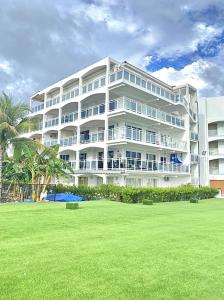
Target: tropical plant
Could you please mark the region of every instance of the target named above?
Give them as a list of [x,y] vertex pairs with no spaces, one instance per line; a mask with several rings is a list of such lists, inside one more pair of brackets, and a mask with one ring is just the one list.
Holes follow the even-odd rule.
[[22,133],[35,123],[28,117],[29,109],[29,105],[22,103],[14,103],[11,97],[3,92],[0,96],[0,199],[2,194],[2,174],[3,160],[6,154],[6,151],[10,144],[12,145],[17,156],[23,144],[31,142],[31,140],[19,136]]

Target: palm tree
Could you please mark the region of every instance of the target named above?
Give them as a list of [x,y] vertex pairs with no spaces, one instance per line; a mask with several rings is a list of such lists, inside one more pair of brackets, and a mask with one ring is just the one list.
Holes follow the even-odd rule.
[[32,140],[20,137],[20,134],[27,130],[31,126],[32,122],[28,116],[30,110],[28,105],[23,103],[14,103],[11,97],[3,92],[0,96],[0,199],[2,195],[2,174],[3,160],[5,156],[8,146],[11,145],[14,147],[14,151],[18,154],[20,148],[25,142],[29,142]]

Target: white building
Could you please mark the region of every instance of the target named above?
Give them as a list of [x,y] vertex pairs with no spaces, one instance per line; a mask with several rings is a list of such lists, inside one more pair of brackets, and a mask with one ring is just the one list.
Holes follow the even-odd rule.
[[172,87],[147,73],[126,62],[120,63],[110,58],[106,58],[60,81],[33,95],[31,99],[32,111],[32,116],[39,121],[39,130],[29,133],[31,137],[41,141],[47,145],[60,144],[60,157],[70,162],[75,172],[70,179],[69,183],[94,185],[104,183],[110,183],[122,185],[145,186],[176,186],[188,183],[198,184],[198,144],[197,121],[197,94],[195,88],[187,84],[179,87]]
[[209,185],[216,188],[220,189],[221,193],[224,194],[224,97],[212,97],[210,98],[204,98],[200,99],[199,104],[199,135],[200,145],[199,149],[200,153],[200,185]]

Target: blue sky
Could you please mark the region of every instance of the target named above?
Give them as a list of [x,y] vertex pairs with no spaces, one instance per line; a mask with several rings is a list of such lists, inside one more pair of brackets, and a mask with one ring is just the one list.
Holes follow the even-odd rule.
[[40,0],[29,1],[25,0],[2,0],[0,8],[0,36],[4,42],[0,43],[0,89],[12,94],[15,99],[28,101],[29,96],[35,92],[68,75],[104,57],[109,56],[121,61],[126,60],[150,72],[171,85],[189,82],[197,88],[200,96],[209,96],[224,95],[224,70],[223,66],[224,56],[224,0],[218,0],[118,0],[49,0],[44,2]]

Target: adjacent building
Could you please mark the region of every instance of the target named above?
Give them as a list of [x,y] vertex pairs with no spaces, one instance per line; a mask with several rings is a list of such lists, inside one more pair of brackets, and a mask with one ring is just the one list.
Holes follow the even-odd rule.
[[224,97],[211,97],[209,98],[201,98],[199,102],[199,136],[200,144],[199,148],[200,156],[200,185],[209,185],[219,189],[221,194],[224,194]]
[[75,173],[70,175],[69,183],[95,185],[104,183],[117,184],[127,186],[175,186],[190,183],[198,186],[198,130],[197,107],[197,90],[189,84],[178,86],[171,86],[125,61],[121,63],[111,58],[106,58],[56,83],[33,95],[31,99],[32,117],[37,120],[39,125],[36,131],[30,132],[29,136],[49,146],[60,144],[60,157],[69,162]]

